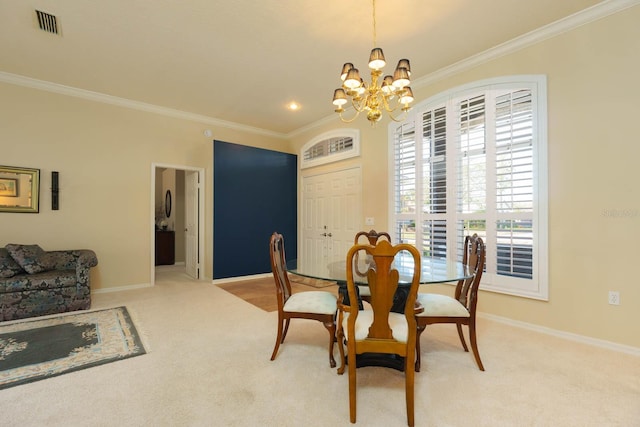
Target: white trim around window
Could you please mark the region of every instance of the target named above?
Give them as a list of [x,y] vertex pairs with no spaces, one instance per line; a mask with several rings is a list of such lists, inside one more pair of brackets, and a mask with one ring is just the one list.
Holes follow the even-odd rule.
[[487,246],[487,261],[480,289],[548,301],[548,199],[547,164],[547,116],[546,77],[539,75],[518,75],[473,82],[436,95],[415,106],[405,122],[390,124],[388,137],[390,174],[389,227],[395,241],[415,244],[424,254],[459,259],[464,235],[476,232],[483,237]]

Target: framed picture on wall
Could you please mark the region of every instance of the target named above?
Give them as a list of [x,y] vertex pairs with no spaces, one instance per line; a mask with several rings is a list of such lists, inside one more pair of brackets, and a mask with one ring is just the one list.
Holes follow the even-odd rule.
[[0,166],[0,212],[31,213],[39,213],[39,185],[40,169],[5,166]]
[[17,188],[17,179],[0,178],[0,196],[9,197],[17,197],[18,193]]

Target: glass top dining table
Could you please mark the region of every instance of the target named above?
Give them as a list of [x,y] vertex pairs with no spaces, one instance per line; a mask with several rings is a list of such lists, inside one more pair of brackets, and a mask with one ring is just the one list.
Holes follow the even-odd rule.
[[[343,303],[349,305],[349,298],[346,289],[346,259],[341,261],[328,261],[320,259],[293,259],[287,262],[287,270],[291,273],[310,278],[333,281],[337,283]],[[472,275],[462,262],[427,256],[421,256],[420,284],[430,284],[452,282],[472,277]],[[413,258],[401,252],[395,258],[393,266],[399,271],[399,285],[396,291],[391,312],[403,313],[414,268],[413,263]],[[400,371],[404,371],[404,358],[397,355],[371,353],[358,355],[357,367],[366,366],[386,366]],[[361,286],[367,286],[367,271],[372,259],[362,256],[354,264],[354,282],[358,285],[355,290],[358,294],[358,306],[363,309],[362,301],[359,294]]]
[[[428,256],[421,256],[420,284],[428,284],[452,282],[472,277],[472,275],[462,262]],[[328,261],[320,259],[294,259],[287,262],[287,269],[291,273],[310,278],[335,281],[340,285],[346,284],[346,260],[338,261]],[[400,278],[400,286],[410,283],[413,272],[413,259],[401,253],[396,256],[393,266],[398,270]],[[370,261],[362,256],[354,266],[354,281],[359,285],[367,285],[367,272]]]

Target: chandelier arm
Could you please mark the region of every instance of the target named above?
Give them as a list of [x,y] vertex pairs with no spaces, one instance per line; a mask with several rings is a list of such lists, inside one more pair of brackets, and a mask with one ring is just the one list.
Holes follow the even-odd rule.
[[388,101],[391,97],[392,96],[385,96],[383,95],[382,97],[383,101],[383,105],[386,112],[391,114],[392,113],[398,108],[398,105],[394,106],[396,107],[391,108]]
[[356,110],[356,112],[353,118],[349,119],[345,119],[343,116],[343,112],[339,112],[339,116],[342,122],[346,123],[350,123],[352,122],[359,116],[360,112],[361,111]]
[[392,111],[388,111],[388,114],[391,119],[395,122],[401,122],[405,120],[407,113],[407,111],[403,111],[399,116],[395,117],[394,116],[392,113]]
[[359,113],[363,112],[366,108],[368,95],[367,95],[359,101],[356,101],[352,96],[351,101],[352,107]]

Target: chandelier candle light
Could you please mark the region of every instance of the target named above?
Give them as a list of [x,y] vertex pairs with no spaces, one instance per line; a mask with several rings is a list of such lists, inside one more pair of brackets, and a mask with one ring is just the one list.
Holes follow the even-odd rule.
[[[373,48],[371,52],[368,65],[371,70],[371,83],[364,82],[360,76],[359,71],[352,63],[344,63],[341,74],[342,86],[334,91],[333,104],[337,107],[334,111],[339,114],[343,122],[352,122],[362,112],[366,111],[367,118],[373,125],[382,118],[382,108],[388,113],[390,118],[395,121],[402,121],[392,114],[399,108],[403,114],[410,110],[409,104],[414,100],[412,91],[410,87],[410,64],[408,59],[401,59],[392,75],[386,75],[379,84],[378,80],[383,73],[382,69],[386,64],[382,49],[376,46],[376,33],[375,0],[373,0]],[[348,120],[343,117],[344,105],[348,103],[349,99],[356,112],[354,117]]]

